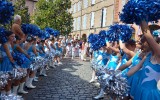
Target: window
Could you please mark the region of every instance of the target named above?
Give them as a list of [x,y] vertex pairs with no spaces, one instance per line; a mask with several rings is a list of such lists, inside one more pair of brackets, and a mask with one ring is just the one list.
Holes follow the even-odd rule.
[[73,24],[74,28],[74,31],[76,31],[76,22],[77,18],[74,18],[74,24],[73,22],[74,26]]
[[80,30],[81,22],[81,17],[78,17],[77,20],[77,30]]
[[81,1],[79,1],[78,4],[78,11],[82,10],[81,9]]
[[103,8],[102,11],[101,23],[101,27],[105,27],[106,25],[106,19],[107,11],[106,13],[107,9],[105,8]]
[[94,13],[96,12],[91,12],[91,17],[90,28],[93,28],[94,26]]
[[87,17],[86,13],[83,17],[83,29],[86,29],[87,21]]
[[95,0],[91,0],[91,5],[94,5],[95,4]]
[[88,0],[83,0],[84,9],[85,8],[89,7],[88,6]]
[[74,13],[75,13],[77,9],[76,8],[76,2],[74,5]]

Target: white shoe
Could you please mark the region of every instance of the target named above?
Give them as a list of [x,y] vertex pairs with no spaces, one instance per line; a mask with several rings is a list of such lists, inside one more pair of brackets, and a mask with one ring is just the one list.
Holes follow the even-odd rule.
[[48,76],[46,74],[46,70],[44,69],[43,68],[40,72],[40,76]]
[[54,66],[58,66],[57,61],[56,63],[55,61]]
[[100,99],[104,97],[104,92],[102,88],[100,92],[101,93],[98,93],[100,94],[93,98],[96,99]]
[[34,78],[33,82],[34,80],[34,82],[38,82],[38,78]]
[[26,87],[29,88],[33,89],[37,87],[35,86],[34,85],[33,87],[32,82],[34,78],[29,78],[27,83],[26,81]]
[[36,88],[36,86],[34,86],[31,84],[26,87],[32,89]]
[[59,62],[58,65],[62,65],[62,62]]
[[24,92],[24,88],[23,90],[25,82],[24,82],[22,83],[21,83],[19,88],[18,93],[27,94],[29,92],[25,91]]
[[24,91],[18,91],[18,93],[23,94],[28,94],[28,92],[23,90]]
[[88,82],[91,83],[96,82],[94,81],[96,80],[92,79]]

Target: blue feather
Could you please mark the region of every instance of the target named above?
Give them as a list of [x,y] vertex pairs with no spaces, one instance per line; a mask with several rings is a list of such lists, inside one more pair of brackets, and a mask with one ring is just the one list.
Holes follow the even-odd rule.
[[135,23],[139,25],[143,19],[144,20],[148,22],[157,21],[158,21],[159,18],[160,20],[160,0],[131,0],[129,1],[128,1],[126,5],[124,7],[121,14],[120,15],[120,20],[125,23],[130,24]]
[[31,24],[22,24],[21,29],[22,27],[22,31],[26,34],[30,35],[37,36],[40,34],[41,30],[37,25]]
[[108,41],[113,42],[114,41],[118,41],[120,39],[124,42],[126,42],[131,38],[132,34],[132,30],[128,25],[124,25],[114,24],[113,26],[112,24],[107,32],[108,34]]
[[14,7],[12,3],[13,2],[9,2],[6,0],[0,0],[0,23],[3,24],[8,24],[12,19],[13,14],[14,16]]
[[6,29],[2,27],[0,27],[0,42],[3,44],[7,42],[6,31]]

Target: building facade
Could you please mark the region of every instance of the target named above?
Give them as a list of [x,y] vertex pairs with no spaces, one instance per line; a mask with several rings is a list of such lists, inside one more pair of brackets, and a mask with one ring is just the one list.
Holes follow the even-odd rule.
[[[36,5],[35,5],[37,1],[38,3],[38,0],[25,0],[26,4],[25,2],[26,7],[28,7],[28,11],[30,12],[28,12],[31,16],[33,14],[36,8],[35,9]],[[10,0],[14,3],[18,1],[16,0]]]
[[108,29],[109,26],[116,22],[119,22],[119,12],[121,12],[123,5],[128,1],[126,0],[71,0],[72,4],[70,11],[72,13],[74,20],[73,26],[73,30],[71,34],[73,38],[85,38],[91,33],[99,33],[99,31]]

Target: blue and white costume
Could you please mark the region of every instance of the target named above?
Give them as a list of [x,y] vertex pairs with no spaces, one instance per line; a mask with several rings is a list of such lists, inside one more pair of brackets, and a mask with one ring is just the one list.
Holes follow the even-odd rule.
[[110,70],[116,70],[118,64],[119,58],[119,57],[115,55],[116,56],[110,55],[110,60],[109,60],[107,65],[106,68]]
[[160,82],[160,64],[152,64],[151,60],[152,54],[149,54],[146,59],[144,63],[143,64],[142,70],[140,75],[139,76],[139,81],[137,85],[136,84],[136,89],[134,97],[135,100],[160,100],[160,89],[158,89],[157,84],[159,80]]
[[[2,61],[0,71],[9,72],[13,70],[13,65],[10,60],[6,53],[5,49],[4,48],[2,44],[1,48],[2,54]],[[9,52],[12,53],[13,51],[11,45],[7,43],[8,49],[9,47]]]
[[[139,76],[141,72],[140,71],[142,70],[137,71],[134,75],[133,75],[128,78],[128,83],[131,88],[130,89],[130,95],[133,96],[131,95],[135,94],[136,86],[137,85],[139,80]],[[138,63],[142,60],[139,56],[140,52],[137,52],[135,56],[134,56],[132,60],[132,64],[129,68],[130,70],[133,66],[134,67],[138,64],[140,64]]]
[[[127,55],[125,53],[122,57],[122,58],[120,66],[127,63],[128,59]],[[126,68],[126,69],[122,71],[122,76],[125,77],[126,77],[126,75],[129,70],[129,68]]]

